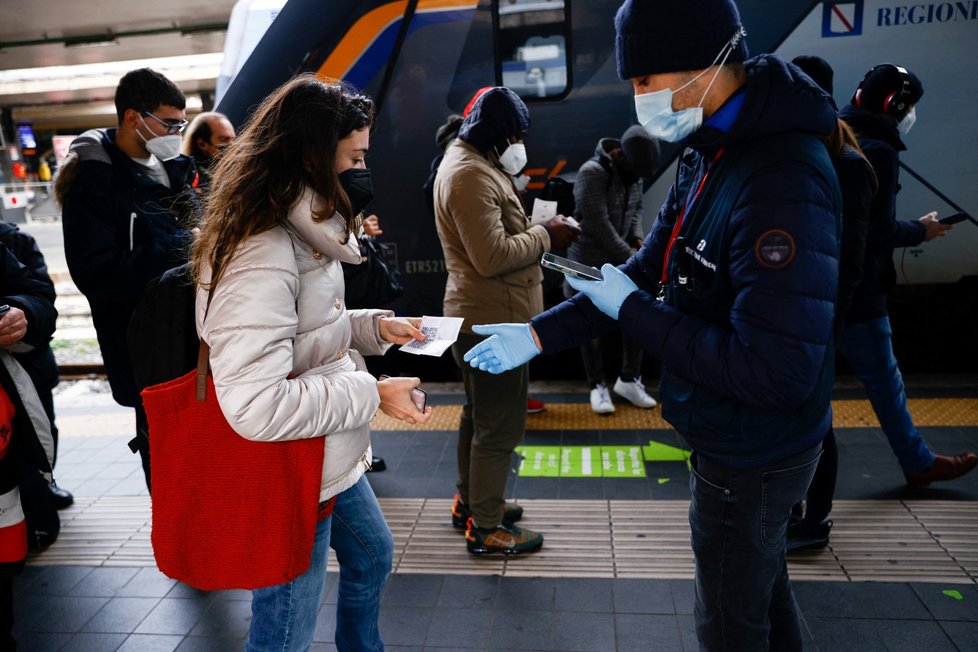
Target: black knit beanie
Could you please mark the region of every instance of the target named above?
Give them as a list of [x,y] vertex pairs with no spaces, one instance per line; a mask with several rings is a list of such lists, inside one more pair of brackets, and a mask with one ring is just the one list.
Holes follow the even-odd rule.
[[516,136],[527,130],[530,124],[528,109],[520,97],[510,89],[503,87],[494,87],[481,95],[459,130],[458,137],[483,151],[511,137]]
[[[619,77],[624,80],[648,75],[705,69],[712,65],[718,54],[742,26],[738,10],[733,0],[626,0],[615,16],[617,66]],[[748,58],[746,42],[741,38],[727,59],[727,63],[742,62]]]
[[858,97],[854,94],[852,103],[860,109],[876,113],[884,113],[898,120],[903,118],[912,106],[920,100],[924,92],[921,81],[914,73],[907,71],[908,87],[901,99],[900,95],[903,90],[904,78],[894,64],[879,64],[869,71],[857,89]]
[[660,155],[658,141],[652,137],[643,127],[635,125],[628,128],[621,137],[620,146],[629,169],[637,176],[647,179],[651,179],[658,167]]
[[829,63],[820,57],[808,55],[795,57],[791,62],[799,68],[817,85],[829,95],[833,95],[833,84],[834,72]]

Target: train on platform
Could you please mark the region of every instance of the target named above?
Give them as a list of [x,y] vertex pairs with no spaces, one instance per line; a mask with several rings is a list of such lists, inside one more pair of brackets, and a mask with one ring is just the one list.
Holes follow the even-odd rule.
[[[375,198],[369,209],[380,217],[386,242],[393,243],[405,291],[393,306],[399,313],[439,315],[447,273],[432,215],[421,189],[438,152],[434,134],[450,113],[460,113],[477,88],[505,84],[525,98],[533,121],[527,138],[529,194],[539,193],[552,176],[569,176],[590,157],[599,138],[618,135],[635,122],[631,84],[617,79],[613,19],[619,0],[288,0],[225,88],[216,108],[240,125],[263,97],[297,72],[312,71],[327,79],[342,79],[375,98],[379,111],[367,164],[373,172]],[[936,210],[942,216],[958,211],[978,216],[978,126],[975,119],[978,77],[969,67],[978,57],[978,1],[907,3],[900,0],[851,0],[847,2],[737,0],[751,53],[775,52],[787,59],[804,54],[824,57],[835,69],[836,102],[845,106],[866,71],[879,62],[895,62],[910,69],[922,79],[926,93],[918,108],[918,121],[908,139],[897,209],[904,220]],[[978,222],[972,216],[944,238],[895,253],[900,284],[891,297],[897,356],[906,371],[974,371],[978,364]],[[672,147],[666,154],[645,198],[648,227],[672,180],[678,148]],[[532,373],[536,377],[567,374],[562,365],[547,361]],[[560,301],[559,277],[547,276],[547,301]],[[230,57],[241,60],[240,39],[229,39]]]

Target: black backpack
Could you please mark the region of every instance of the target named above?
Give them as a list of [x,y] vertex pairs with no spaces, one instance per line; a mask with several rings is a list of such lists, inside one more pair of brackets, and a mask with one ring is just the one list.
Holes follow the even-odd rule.
[[128,344],[134,379],[138,390],[178,378],[196,368],[199,345],[195,322],[195,286],[191,276],[189,263],[166,271],[161,277],[149,282],[142,298],[131,316],[127,334]]
[[347,307],[352,309],[369,308],[379,308],[385,306],[401,295],[403,290],[398,269],[390,254],[390,245],[380,243],[373,239],[364,237],[360,241],[362,255],[367,259],[357,265],[342,263],[345,287],[345,300]]
[[[539,199],[550,201],[557,201],[557,213],[566,216],[575,216],[576,202],[574,192],[574,183],[561,177],[554,177],[547,180]],[[606,172],[608,176],[607,187],[610,188],[612,181],[612,171],[609,163],[606,158],[595,156],[588,161],[596,161]]]

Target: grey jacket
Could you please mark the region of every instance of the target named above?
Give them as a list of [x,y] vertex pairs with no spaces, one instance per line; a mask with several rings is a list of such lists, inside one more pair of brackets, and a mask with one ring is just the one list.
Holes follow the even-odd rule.
[[602,160],[589,159],[580,168],[574,185],[575,209],[575,218],[581,223],[582,235],[568,247],[568,257],[581,263],[598,267],[605,263],[622,264],[633,252],[630,242],[637,238],[643,238],[641,219],[642,215],[642,184],[637,182],[627,186],[607,153],[620,146],[618,139],[605,138],[598,142],[594,155]]

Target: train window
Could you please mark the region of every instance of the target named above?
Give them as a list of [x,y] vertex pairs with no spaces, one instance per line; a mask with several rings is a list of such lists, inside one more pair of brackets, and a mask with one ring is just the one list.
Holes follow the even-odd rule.
[[568,87],[568,76],[567,17],[564,0],[497,0],[494,4],[495,9],[497,81],[516,92],[525,99],[556,97],[562,95]]

